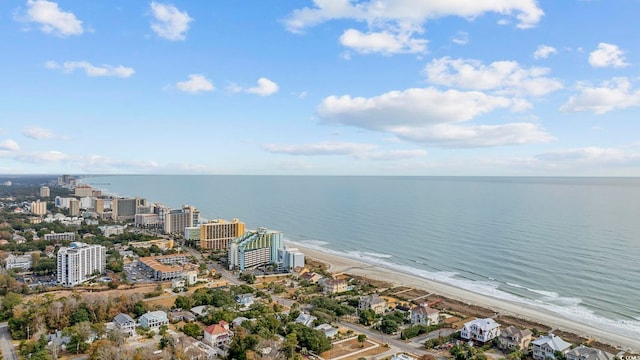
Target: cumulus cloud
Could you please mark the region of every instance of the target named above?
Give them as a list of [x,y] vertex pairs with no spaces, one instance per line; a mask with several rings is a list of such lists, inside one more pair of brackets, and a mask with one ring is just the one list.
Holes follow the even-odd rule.
[[58,162],[65,161],[71,159],[71,156],[65,153],[59,151],[55,151],[32,152],[21,153],[16,156],[16,159],[22,161],[32,163],[40,163],[47,162],[45,163],[54,162]]
[[301,33],[307,28],[332,20],[354,20],[367,25],[367,31],[349,29],[344,32],[340,39],[341,44],[361,53],[377,53],[389,55],[399,53],[420,53],[426,50],[426,40],[417,38],[413,35],[424,33],[424,24],[429,20],[451,16],[455,16],[472,19],[489,12],[497,13],[509,17],[514,17],[518,20],[517,28],[530,28],[537,24],[544,13],[537,5],[536,0],[502,0],[482,1],[446,0],[313,0],[314,6],[294,10],[283,22],[290,32]]
[[401,53],[425,53],[427,41],[423,39],[413,38],[413,31],[397,32],[388,30],[377,32],[370,32],[364,33],[354,29],[347,29],[341,36],[339,40],[342,45],[356,52],[364,54],[377,53],[385,55],[389,55]]
[[261,96],[269,96],[274,94],[278,92],[279,88],[278,84],[271,80],[264,77],[260,77],[257,82],[257,86],[246,89],[247,93],[255,94]]
[[525,68],[515,61],[498,61],[485,65],[478,60],[468,59],[452,59],[448,57],[444,57],[434,60],[425,66],[424,72],[429,82],[435,84],[474,90],[490,90],[500,94],[504,94],[523,96],[541,96],[560,89],[564,86],[560,81],[544,76],[549,73],[550,69],[538,67]]
[[378,145],[346,142],[321,142],[317,143],[290,145],[268,144],[263,146],[263,149],[271,153],[294,155],[314,156],[327,155],[347,155],[359,159],[382,160],[400,160],[426,156],[428,154],[426,150],[419,149],[415,150],[396,150],[384,151],[378,150]]
[[570,97],[567,103],[562,106],[561,110],[567,112],[592,112],[596,114],[603,114],[613,110],[639,106],[640,104],[640,89],[633,89],[631,82],[626,78],[622,77],[606,81],[597,86],[593,87],[585,83],[578,83],[579,94]]
[[605,43],[599,43],[598,48],[589,54],[589,62],[591,66],[596,67],[609,67],[618,68],[625,67],[629,65],[626,61],[623,50],[619,49],[617,45]]
[[169,4],[164,4],[153,1],[150,5],[154,20],[151,25],[151,29],[159,36],[166,39],[174,41],[185,40],[186,38],[186,34],[190,27],[190,24],[193,20],[186,11],[181,11],[173,5]]
[[59,69],[66,73],[73,73],[76,69],[84,71],[87,76],[94,77],[114,77],[127,78],[133,75],[136,71],[132,68],[120,65],[116,66],[107,65],[97,66],[85,61],[69,61],[62,63],[58,63],[54,61],[49,61],[45,63],[45,67],[49,69]]
[[51,130],[36,126],[32,126],[25,128],[23,132],[23,135],[30,138],[38,140],[47,139],[51,139],[56,137],[55,133]]
[[19,144],[15,141],[11,139],[7,139],[0,142],[0,151],[16,152],[20,150],[20,148]]
[[558,53],[557,52],[557,50],[553,47],[546,45],[539,45],[532,56],[536,59],[545,59],[549,57],[550,55]]
[[78,20],[72,12],[61,10],[56,2],[44,0],[28,0],[26,13],[20,20],[39,24],[41,30],[45,33],[61,37],[66,37],[70,35],[81,35],[84,31],[82,21]]
[[188,80],[176,83],[176,86],[180,91],[192,93],[197,93],[207,91],[211,91],[215,89],[213,83],[204,76],[199,74],[190,74]]
[[473,147],[533,143],[550,141],[554,138],[537,125],[529,123],[519,123],[496,125],[461,125],[456,123],[465,122],[499,109],[509,109],[513,111],[519,111],[525,108],[520,100],[499,96],[493,96],[477,91],[439,90],[431,87],[408,89],[404,91],[394,91],[370,98],[345,96],[331,96],[324,99],[318,107],[317,114],[323,122],[357,127],[365,129],[390,133],[401,139],[426,145],[449,147]]
[[[257,80],[257,86],[245,88],[235,83],[230,83],[227,87],[227,91],[234,93],[239,93],[243,92],[247,93],[254,94],[261,96],[269,96],[274,94],[278,92],[279,88],[278,84],[271,80],[264,77],[262,77]],[[305,93],[299,97],[307,96]]]

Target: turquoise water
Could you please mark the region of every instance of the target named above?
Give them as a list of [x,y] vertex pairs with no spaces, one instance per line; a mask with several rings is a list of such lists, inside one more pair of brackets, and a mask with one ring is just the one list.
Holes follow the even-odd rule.
[[83,179],[84,183],[109,184],[96,186],[114,194],[143,197],[173,207],[190,204],[200,209],[204,218],[242,219],[249,229],[262,226],[283,231],[287,240],[326,251],[444,282],[490,296],[544,308],[565,317],[616,333],[640,338],[640,179],[614,178],[522,178],[500,177],[336,177],[252,176],[108,176]]

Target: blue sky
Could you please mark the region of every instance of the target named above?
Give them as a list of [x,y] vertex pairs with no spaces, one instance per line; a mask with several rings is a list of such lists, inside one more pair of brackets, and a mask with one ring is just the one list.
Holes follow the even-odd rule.
[[192,174],[463,175],[640,176],[640,47],[637,24],[640,2],[633,0],[370,0],[123,1],[85,1],[7,0],[0,2],[0,173],[15,174],[37,173]]

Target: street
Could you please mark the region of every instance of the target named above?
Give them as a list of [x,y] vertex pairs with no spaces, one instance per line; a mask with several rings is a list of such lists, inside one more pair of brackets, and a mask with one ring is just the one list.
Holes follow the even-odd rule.
[[0,348],[2,352],[3,359],[8,360],[18,360],[18,358],[13,345],[11,341],[12,340],[9,331],[7,322],[2,322],[4,323],[0,323]]

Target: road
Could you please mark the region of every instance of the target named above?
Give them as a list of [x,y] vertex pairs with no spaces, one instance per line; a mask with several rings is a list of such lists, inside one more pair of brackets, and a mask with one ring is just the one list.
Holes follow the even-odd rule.
[[406,342],[399,339],[398,336],[392,336],[384,334],[380,332],[374,331],[366,327],[357,324],[346,322],[338,322],[340,326],[354,331],[355,332],[365,334],[370,339],[377,341],[379,341],[384,344],[389,344],[391,347],[396,348],[403,352],[413,353],[419,355],[425,354],[427,353],[422,344],[418,344],[413,342]]
[[17,353],[16,355],[15,349],[12,343],[12,339],[10,335],[7,322],[2,322],[4,323],[0,323],[0,346],[2,353],[3,359],[8,360],[18,360]]

